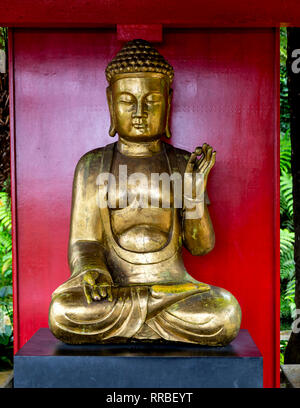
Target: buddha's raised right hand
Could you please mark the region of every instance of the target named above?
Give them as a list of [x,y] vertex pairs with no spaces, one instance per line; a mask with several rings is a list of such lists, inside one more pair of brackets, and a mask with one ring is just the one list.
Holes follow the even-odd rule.
[[[185,173],[202,173],[204,178],[203,177],[204,185],[204,191],[206,190],[207,180],[208,180],[208,176],[215,163],[216,159],[216,153],[211,146],[205,143],[201,146],[197,147],[194,152],[192,152],[186,167]],[[201,156],[199,160],[196,157]]]
[[83,277],[83,281],[82,282],[85,296],[89,305],[93,301],[99,301],[105,298],[109,301],[113,301],[112,294],[112,288],[113,282],[110,276],[107,274],[97,270],[90,270],[85,273]]

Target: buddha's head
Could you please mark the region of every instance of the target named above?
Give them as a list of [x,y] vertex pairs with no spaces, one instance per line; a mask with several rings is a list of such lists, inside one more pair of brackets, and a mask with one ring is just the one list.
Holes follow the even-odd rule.
[[170,138],[169,123],[169,117],[171,98],[171,90],[170,86],[173,78],[173,68],[147,41],[141,40],[134,40],[127,43],[123,48],[109,64],[106,69],[106,77],[109,83],[107,90],[107,95],[111,119],[111,123],[109,134],[114,137],[116,133],[121,137],[129,141],[143,142],[159,139],[163,134]]

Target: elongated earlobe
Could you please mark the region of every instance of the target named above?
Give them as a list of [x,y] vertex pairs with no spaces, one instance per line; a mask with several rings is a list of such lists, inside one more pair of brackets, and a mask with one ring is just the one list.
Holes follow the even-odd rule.
[[116,134],[117,133],[115,128],[113,124],[111,124],[110,127],[109,132],[109,136],[114,137]]
[[166,127],[165,136],[166,138],[170,139],[172,135],[168,126]]
[[165,133],[165,137],[169,139],[172,136],[169,125],[169,119],[171,106],[172,94],[172,89],[170,89],[169,92],[168,102],[167,113],[166,126]]
[[111,122],[109,130],[109,134],[112,138],[113,137],[115,136],[117,132],[115,127],[114,112],[113,107],[112,92],[110,87],[107,87],[106,92],[107,90],[107,99],[109,108],[110,116],[110,120]]

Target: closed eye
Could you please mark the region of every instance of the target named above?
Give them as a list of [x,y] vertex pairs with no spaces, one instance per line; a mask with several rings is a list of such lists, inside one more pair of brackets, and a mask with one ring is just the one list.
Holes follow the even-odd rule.
[[120,103],[131,104],[135,103],[135,99],[132,95],[125,93],[124,93],[120,95],[119,100]]
[[158,93],[154,93],[147,95],[147,97],[145,99],[146,103],[156,103],[161,102],[162,98],[162,95]]
[[123,100],[122,99],[118,101],[121,103],[128,104],[133,104],[134,102],[135,101],[131,101]]

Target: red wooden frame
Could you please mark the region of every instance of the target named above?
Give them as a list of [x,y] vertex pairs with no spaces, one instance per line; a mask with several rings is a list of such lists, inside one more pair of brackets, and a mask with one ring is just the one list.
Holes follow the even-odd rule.
[[300,9],[298,0],[252,0],[247,2],[238,0],[163,0],[127,0],[123,2],[116,0],[105,1],[101,0],[78,0],[74,3],[74,0],[21,0],[0,0],[0,22],[2,26],[17,27],[111,27],[117,24],[161,24],[165,27],[277,27],[281,25],[300,26]]
[[163,33],[162,24],[142,25],[133,24],[131,25],[127,25],[117,24],[117,40],[125,42],[140,38],[150,42],[161,42],[163,39]]

